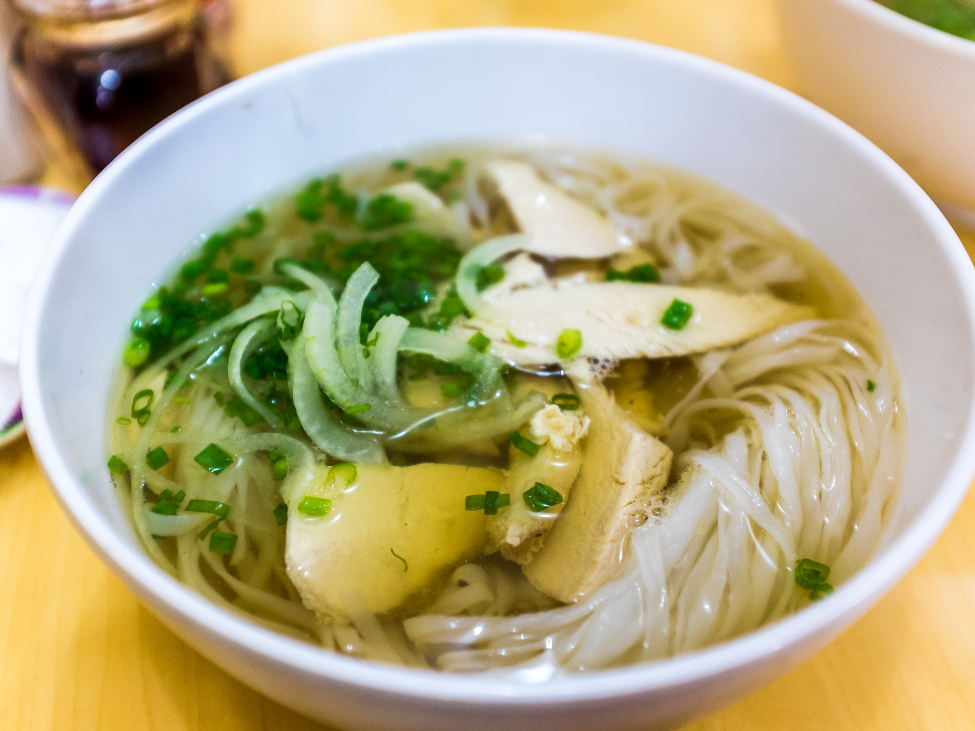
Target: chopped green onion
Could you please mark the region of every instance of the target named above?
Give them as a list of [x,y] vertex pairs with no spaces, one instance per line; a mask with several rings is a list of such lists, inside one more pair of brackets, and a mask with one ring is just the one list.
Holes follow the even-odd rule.
[[277,334],[280,341],[291,341],[300,333],[303,325],[304,315],[292,301],[286,300],[282,304],[277,317]]
[[562,410],[574,411],[578,409],[580,405],[580,399],[577,395],[569,393],[558,393],[552,397],[551,402]]
[[814,601],[818,601],[833,593],[834,589],[829,583],[822,583],[810,592],[809,598]]
[[795,570],[795,575],[794,577],[796,584],[805,589],[814,590],[820,585],[826,582],[830,573],[830,567],[824,564],[805,558],[798,561]]
[[150,343],[144,338],[136,336],[130,340],[125,349],[123,357],[124,362],[127,366],[136,367],[143,364],[148,358],[151,350]]
[[185,508],[185,512],[206,513],[216,515],[223,519],[227,518],[232,510],[231,506],[221,502],[210,500],[193,499],[188,502]]
[[375,230],[406,222],[412,218],[414,213],[414,207],[412,203],[398,199],[389,193],[383,193],[372,199],[368,204],[365,215],[361,219],[362,228],[366,230]]
[[201,289],[201,294],[205,296],[211,296],[224,293],[228,290],[228,284],[225,282],[218,282],[205,285]]
[[129,469],[127,464],[120,458],[113,454],[109,459],[107,463],[109,469],[117,474],[122,475]]
[[170,433],[179,433],[181,428],[179,425],[175,425],[170,429]]
[[393,556],[403,563],[404,567],[404,573],[408,571],[408,563],[404,558],[400,556],[391,548],[390,551]]
[[671,303],[661,318],[661,324],[670,329],[678,331],[683,329],[691,318],[693,314],[693,307],[690,303],[684,302],[675,298]]
[[218,526],[222,519],[219,517],[207,524],[198,534],[199,541],[202,540]]
[[435,375],[444,376],[454,376],[460,373],[460,367],[454,363],[439,362],[434,364],[433,369]]
[[282,503],[272,510],[277,525],[282,526],[286,524],[288,519],[288,506],[284,503]]
[[868,392],[874,392],[876,388],[877,384],[872,380],[868,380],[867,383],[867,388]]
[[523,494],[523,499],[532,512],[540,512],[548,508],[563,502],[563,495],[551,487],[540,482],[536,482],[533,487]]
[[234,462],[234,457],[213,442],[194,457],[194,461],[202,467],[214,474],[219,474]]
[[171,498],[178,504],[182,502],[186,495],[185,491],[181,489]]
[[211,269],[206,276],[207,283],[227,283],[229,279],[229,276],[227,271],[223,269]]
[[465,498],[465,510],[470,511],[476,511],[483,510],[486,515],[496,515],[499,508],[510,506],[510,495],[496,491],[488,491],[484,494],[480,494],[470,495]]
[[332,500],[326,498],[322,498],[306,495],[301,500],[297,508],[298,512],[312,516],[324,516],[329,512]]
[[361,404],[355,405],[345,410],[346,415],[355,415],[367,411],[371,409],[371,405],[368,403]]
[[127,417],[123,416],[116,419],[116,423],[120,425],[127,425],[131,424],[131,419]]
[[500,264],[496,262],[491,262],[480,269],[477,275],[476,284],[477,291],[482,291],[488,287],[503,280],[506,273],[504,267]]
[[571,329],[567,328],[562,330],[557,340],[556,347],[556,351],[558,356],[563,359],[568,359],[574,357],[581,349],[583,341],[581,331],[577,329]]
[[482,333],[481,332],[477,332],[467,341],[469,345],[479,352],[484,353],[491,344],[491,339]]
[[404,159],[397,159],[390,162],[390,168],[395,171],[403,171],[407,169],[409,165],[408,160]]
[[527,346],[528,342],[520,339],[513,335],[509,328],[506,333],[508,339],[515,347],[519,348],[523,348]]
[[331,481],[335,479],[340,479],[344,482],[345,486],[351,485],[356,480],[357,474],[357,469],[355,464],[349,463],[340,463],[331,467],[328,474],[327,481]]
[[237,543],[238,538],[237,534],[221,532],[213,532],[210,537],[209,548],[211,552],[228,555],[233,553]]
[[457,383],[443,383],[440,387],[441,394],[445,398],[455,398],[461,395],[463,391],[461,384]]
[[611,268],[607,271],[606,281],[626,281],[640,283],[649,283],[656,282],[660,280],[659,272],[655,266],[649,263],[638,265],[626,271],[622,271]]
[[520,433],[516,431],[509,434],[508,437],[512,445],[530,457],[534,457],[537,456],[539,449],[539,445],[520,434]]
[[154,400],[154,393],[152,389],[143,389],[136,393],[133,399],[131,410],[131,416],[136,420],[139,425],[144,425],[150,416],[151,412],[151,407]]
[[152,508],[152,512],[156,514],[170,516],[175,514],[179,507],[178,503],[171,499],[162,497],[162,494],[156,505]]
[[191,398],[181,396],[177,396],[172,398],[173,403],[187,404],[191,404]]
[[288,473],[288,465],[287,458],[281,455],[279,458],[273,461],[272,476],[275,481],[281,481],[285,479]]
[[148,451],[146,457],[146,464],[156,471],[165,465],[170,461],[169,457],[165,450],[161,447],[157,447]]
[[470,511],[474,511],[483,510],[485,505],[485,494],[475,494],[473,495],[468,495],[465,499],[465,510]]

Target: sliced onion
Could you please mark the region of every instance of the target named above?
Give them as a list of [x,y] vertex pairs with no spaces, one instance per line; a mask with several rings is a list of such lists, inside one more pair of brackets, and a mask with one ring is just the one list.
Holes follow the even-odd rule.
[[323,299],[315,299],[308,307],[303,328],[303,334],[307,359],[316,378],[333,402],[344,410],[362,402],[365,396],[357,382],[350,378],[343,367],[335,347],[335,330],[336,306],[333,299],[330,303]]
[[340,298],[338,308],[336,348],[340,360],[350,379],[359,383],[363,391],[372,392],[372,374],[364,360],[360,338],[360,327],[364,302],[369,292],[379,280],[379,273],[366,261],[350,277]]
[[202,513],[185,515],[163,515],[155,513],[146,508],[144,512],[146,524],[151,535],[162,536],[176,536],[197,529],[214,517],[210,514]]
[[477,379],[474,388],[475,397],[482,403],[498,398],[502,394],[506,394],[501,381],[500,370],[504,365],[504,361],[499,357],[489,354],[482,354],[466,343],[442,333],[411,327],[404,334],[399,345],[399,350],[424,353],[443,361],[457,364],[464,370],[475,375]]
[[333,293],[331,288],[325,280],[300,266],[294,263],[285,263],[280,266],[280,270],[288,276],[299,281],[308,286],[317,298],[334,301]]
[[466,254],[460,262],[456,280],[458,295],[468,310],[479,317],[501,324],[507,324],[511,318],[511,314],[493,306],[483,299],[477,289],[477,279],[482,269],[505,254],[525,248],[531,239],[529,234],[514,234],[490,239],[479,245]]
[[280,428],[284,426],[283,421],[277,411],[255,397],[246,385],[242,370],[243,365],[255,350],[264,342],[275,333],[276,325],[272,320],[261,319],[250,323],[236,339],[230,351],[228,372],[231,384],[238,395],[244,402],[263,417],[272,428]]
[[410,325],[404,317],[393,315],[382,317],[370,333],[369,340],[377,343],[370,348],[371,354],[369,360],[376,389],[380,397],[388,403],[397,404],[403,402],[397,382],[397,358],[402,338]]

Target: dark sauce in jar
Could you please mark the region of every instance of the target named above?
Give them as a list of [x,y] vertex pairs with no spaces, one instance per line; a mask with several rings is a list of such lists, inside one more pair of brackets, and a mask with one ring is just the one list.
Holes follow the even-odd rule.
[[63,133],[86,161],[93,174],[101,171],[126,147],[159,122],[202,95],[229,81],[229,75],[209,52],[203,32],[196,25],[173,27],[150,37],[127,43],[76,45],[54,42],[40,34],[27,30],[21,34],[15,50],[15,65],[20,66],[31,88]]

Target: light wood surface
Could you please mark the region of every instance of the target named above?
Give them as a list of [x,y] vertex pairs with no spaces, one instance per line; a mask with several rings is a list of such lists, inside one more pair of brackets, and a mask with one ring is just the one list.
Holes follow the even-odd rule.
[[[25,439],[0,452],[0,729],[78,731],[100,730],[205,731],[308,730],[325,729],[254,693],[209,663],[165,629],[89,551],[55,503]],[[687,727],[684,731],[823,730],[944,731],[975,728],[975,494],[968,499],[942,538],[911,574],[847,633],[803,666],[752,697]],[[685,49],[741,68],[790,88],[792,83],[770,0],[249,0],[240,0],[232,49],[238,72],[244,73],[326,46],[391,33],[457,26],[492,25],[548,26],[622,35]],[[965,245],[975,252],[975,235],[965,233]]]

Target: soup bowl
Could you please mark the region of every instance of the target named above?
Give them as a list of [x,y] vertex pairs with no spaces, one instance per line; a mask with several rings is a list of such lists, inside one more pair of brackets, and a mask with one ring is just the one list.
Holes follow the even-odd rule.
[[975,94],[971,93],[971,80],[975,75],[975,42],[946,33],[899,14],[873,0],[777,0],[785,43],[802,93],[870,138],[907,170],[937,202],[968,222],[975,222],[975,137],[971,132],[975,124]]
[[[31,291],[22,349],[24,408],[35,451],[65,511],[94,550],[172,631],[245,684],[309,716],[349,729],[521,729],[668,728],[743,696],[804,661],[846,628],[913,566],[944,529],[968,489],[975,466],[975,277],[961,244],[935,205],[897,165],[854,130],[797,96],[741,72],[673,50],[613,38],[542,30],[465,30],[395,37],[328,50],[257,73],[193,104],[139,140],[91,184],[69,214]],[[371,155],[400,156],[404,150],[437,143],[541,140],[651,158],[707,177],[763,205],[821,248],[845,273],[873,309],[893,349],[906,392],[909,438],[903,494],[887,539],[872,562],[827,599],[734,641],[669,660],[534,683],[389,666],[346,657],[278,635],[213,605],[157,568],[141,548],[105,469],[108,406],[130,320],[152,285],[160,282],[198,234],[229,213],[316,173]]]

